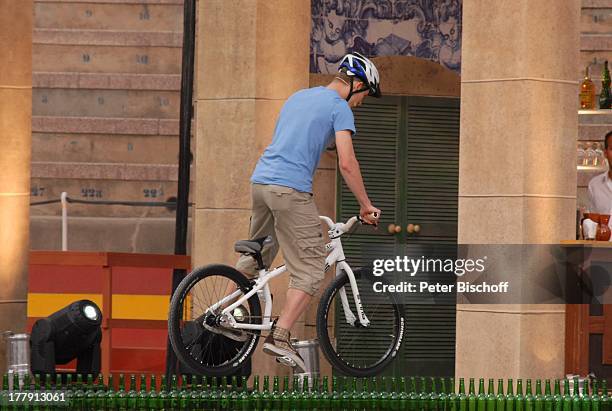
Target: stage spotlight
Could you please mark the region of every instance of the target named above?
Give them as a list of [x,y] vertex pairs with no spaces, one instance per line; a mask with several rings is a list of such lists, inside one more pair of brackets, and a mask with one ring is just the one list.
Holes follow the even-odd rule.
[[102,313],[96,304],[89,300],[80,300],[73,303],[43,319],[37,320],[32,329],[30,340],[31,354],[31,368],[33,373],[47,374],[54,374],[56,364],[65,364],[76,358],[77,362],[76,373],[97,375],[100,370],[101,357],[100,344],[102,337],[101,329]]

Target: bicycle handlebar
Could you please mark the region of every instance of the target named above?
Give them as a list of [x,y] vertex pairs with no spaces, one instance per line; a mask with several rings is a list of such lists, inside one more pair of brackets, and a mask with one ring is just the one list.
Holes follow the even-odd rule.
[[[377,224],[371,224],[366,222],[359,216],[354,216],[350,218],[344,223],[337,223],[342,225],[343,232],[348,232],[357,221],[365,225],[372,225],[377,226]],[[327,224],[330,229],[336,224],[329,217],[325,216],[319,216],[319,218]],[[378,213],[372,213],[374,218],[378,218]]]

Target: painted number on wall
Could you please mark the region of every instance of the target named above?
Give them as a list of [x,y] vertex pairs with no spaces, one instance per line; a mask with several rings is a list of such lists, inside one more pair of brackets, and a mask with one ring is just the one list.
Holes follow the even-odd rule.
[[81,188],[81,193],[82,197],[91,198],[101,198],[103,197],[102,192],[102,190],[98,190],[94,188]]
[[164,193],[162,188],[155,188],[151,189],[144,189],[143,192],[145,198],[157,198],[163,196]]
[[31,196],[43,196],[45,191],[45,187],[32,186],[31,189]]

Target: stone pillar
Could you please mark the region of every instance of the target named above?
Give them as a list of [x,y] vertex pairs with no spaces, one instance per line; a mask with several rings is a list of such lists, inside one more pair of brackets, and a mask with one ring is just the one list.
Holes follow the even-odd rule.
[[[576,180],[575,153],[577,134],[577,111],[580,1],[530,0],[463,0],[460,170],[459,187],[459,244],[548,244],[575,237]],[[560,377],[564,370],[564,306],[490,305],[459,305],[457,315],[456,375],[463,377]],[[528,266],[515,266],[517,276],[528,275]]]
[[[249,178],[260,155],[271,140],[277,116],[286,98],[299,89],[309,87],[310,2],[287,0],[204,0],[199,2],[196,87],[196,185],[195,200],[196,204],[192,254],[194,266],[215,262],[233,265],[238,260],[232,246],[236,240],[247,238],[251,203]],[[275,315],[283,305],[288,280],[286,276],[274,280],[273,287]],[[271,374],[279,372],[270,358],[256,353],[253,366],[259,374]],[[294,331],[299,337],[304,322]]]
[[[26,324],[26,309],[29,249],[29,218],[32,96],[32,46],[33,4],[32,0],[0,0],[0,100],[0,140],[2,144],[0,151],[0,219],[0,331],[11,330],[15,332],[23,332]],[[5,372],[5,364],[4,341],[0,345],[0,373]]]

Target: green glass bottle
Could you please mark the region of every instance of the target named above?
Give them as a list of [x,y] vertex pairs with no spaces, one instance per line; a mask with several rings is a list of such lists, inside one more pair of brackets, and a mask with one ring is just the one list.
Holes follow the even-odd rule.
[[4,373],[2,379],[2,384],[0,388],[0,410],[4,411],[8,411],[9,404],[10,400],[9,391],[9,378],[7,373]]
[[159,408],[157,388],[157,378],[155,374],[151,374],[149,390],[147,394],[147,406],[149,410],[158,410]]
[[262,395],[259,390],[259,375],[255,375],[253,379],[253,385],[250,397],[249,398],[251,405],[251,409],[259,411],[263,409],[263,404]]
[[[35,377],[34,388],[34,392],[40,392],[41,388],[41,378],[40,374],[36,374]],[[31,408],[32,408],[33,411],[40,411],[41,409],[40,403],[36,402],[35,401]]]
[[610,398],[608,394],[607,385],[607,381],[608,380],[604,379],[602,381],[600,399],[601,397],[600,405],[601,403],[601,411],[610,411]]
[[475,382],[474,378],[470,378],[469,383],[469,391],[467,397],[467,401],[468,411],[476,411],[477,409],[477,397],[475,391]]
[[495,411],[496,407],[496,398],[494,390],[494,379],[490,378],[488,381],[488,389],[486,397],[486,408],[485,406],[486,411]]
[[513,381],[512,379],[508,379],[508,385],[506,397],[506,411],[514,411],[515,409],[516,399],[514,395],[513,388]]
[[446,378],[441,377],[443,378],[440,378],[440,383],[441,385],[440,392],[438,395],[438,402],[437,409],[440,411],[449,411],[448,394],[448,392]]
[[335,410],[340,410],[341,408],[341,400],[340,393],[338,389],[338,381],[336,376],[332,376],[332,384],[330,398],[330,409]]
[[256,410],[261,410],[261,396],[259,392],[259,386],[258,391],[259,399],[256,405],[260,408],[251,408],[251,407],[248,389],[248,382],[246,376],[241,376],[240,390],[238,394],[237,405],[237,410],[243,411],[247,411],[255,409]]
[[601,93],[599,99],[599,105],[600,109],[608,109],[612,108],[612,94],[610,88],[611,83],[610,72],[608,66],[608,61],[606,60],[604,64],[604,69],[602,73],[602,88]]
[[313,378],[312,386],[310,390],[310,403],[312,411],[317,411],[321,409],[321,397],[319,383],[319,377],[315,374]]
[[581,409],[581,399],[579,389],[579,377],[575,377],[573,380],[573,385],[572,406],[572,411],[580,411]]
[[[72,409],[72,400],[74,393],[74,389],[72,381],[72,374],[70,373],[66,375],[66,384],[64,388],[65,401],[60,408],[65,409]],[[28,383],[25,379],[30,377],[26,374],[24,377],[24,390],[29,390]]]
[[305,375],[302,382],[302,388],[300,398],[300,404],[298,408],[300,410],[313,410],[312,404],[312,400],[309,382],[309,379],[307,375]]
[[572,398],[570,392],[569,384],[569,380],[568,379],[564,379],[564,389],[562,401],[563,403],[562,410],[565,411],[571,411],[572,409]]
[[91,410],[95,410],[96,402],[96,393],[94,389],[94,383],[92,374],[87,374],[87,381],[85,393],[85,409],[89,411]]
[[525,398],[523,394],[522,383],[522,379],[517,379],[517,391],[515,399],[515,411],[524,411],[525,407]]
[[112,373],[109,375],[108,382],[108,386],[106,396],[106,410],[109,411],[115,411],[117,408],[116,393],[113,374]]
[[399,392],[398,387],[397,380],[395,377],[391,377],[391,388],[390,392],[388,396],[388,404],[387,408],[391,410],[396,411],[400,409],[399,406]]
[[455,380],[452,376],[449,381],[448,392],[448,410],[451,411],[458,411],[458,406],[456,390],[455,384]]
[[419,411],[420,403],[419,398],[419,394],[417,388],[416,382],[416,378],[411,376],[410,381],[409,404],[409,408],[407,408],[411,411]]
[[[218,410],[220,406],[220,392],[218,388],[218,381],[217,377],[213,377],[209,379],[211,380],[208,386],[208,379],[204,379],[203,385],[201,399],[204,409],[211,410]],[[203,386],[206,385],[206,388]]]
[[184,410],[191,410],[191,393],[188,388],[189,386],[187,376],[183,373],[180,380],[179,399],[179,410],[183,411]]
[[134,374],[130,374],[130,381],[129,390],[126,395],[127,401],[127,410],[137,410],[138,404],[138,395],[136,375]]
[[465,385],[464,378],[460,378],[459,385],[459,390],[457,398],[458,410],[461,411],[467,411],[468,409],[468,405],[467,396],[465,390]]
[[503,379],[498,379],[497,396],[496,394],[495,401],[495,407],[496,411],[506,411],[506,399],[504,393],[503,383]]
[[190,378],[189,390],[190,404],[190,410],[199,410],[203,408],[202,404],[200,400],[200,396],[201,392],[205,390],[205,387],[202,387],[201,378],[195,375],[191,375]]
[[560,380],[556,378],[555,383],[555,385],[553,399],[553,406],[554,411],[562,411],[563,407],[563,397],[561,394],[560,384]]
[[[54,390],[56,392],[63,392],[65,397],[65,391],[62,382],[62,375],[58,373],[56,374]],[[60,411],[60,410],[67,409],[65,401],[57,401],[52,407],[52,409]],[[17,384],[13,386],[15,386],[19,387],[19,379],[17,379]],[[24,388],[18,388],[21,392]],[[18,378],[18,374],[14,374]]]
[[427,388],[427,383],[425,377],[421,377],[420,382],[420,387],[419,404],[420,410],[425,411],[429,411],[429,394]]
[[551,383],[550,379],[546,379],[545,385],[544,402],[544,410],[547,411],[554,411],[554,401],[551,389]]
[[289,376],[284,376],[283,381],[283,389],[280,397],[281,401],[281,408],[278,408],[284,411],[290,411],[291,403],[291,393],[289,383]]
[[220,401],[220,405],[219,409],[222,410],[229,410],[230,408],[230,394],[228,391],[228,386],[227,377],[223,376],[221,379],[221,384]]
[[593,388],[591,398],[591,405],[592,411],[601,411],[601,398],[599,394],[598,380],[594,379],[593,382]]
[[[400,379],[401,391],[399,395],[399,409],[402,410],[408,410],[409,408],[409,396],[408,392],[409,390],[408,381],[403,375]],[[365,407],[360,408],[360,410],[366,409],[365,408]]]
[[178,379],[177,375],[173,374],[171,378],[171,383],[170,390],[168,394],[169,402],[169,411],[179,411],[179,406],[180,394],[178,388]]
[[348,411],[351,397],[351,393],[350,391],[348,379],[345,377],[343,379],[342,389],[340,393],[340,405],[339,410],[346,411]]
[[439,401],[439,394],[438,394],[436,385],[435,378],[431,377],[431,391],[429,395],[428,407],[430,411],[438,411]]
[[328,376],[324,376],[323,378],[322,385],[320,393],[320,407],[318,407],[322,410],[331,410],[331,395],[330,397],[329,391]]
[[145,374],[141,374],[139,378],[139,386],[137,391],[136,389],[136,409],[139,411],[146,411],[148,407],[148,395],[146,387],[146,378]]
[[486,411],[487,400],[487,396],[485,392],[485,387],[484,378],[480,378],[479,381],[479,387],[478,394],[476,399],[477,411]]
[[83,380],[81,374],[77,374],[76,381],[76,386],[72,397],[71,406],[74,410],[81,411],[84,409],[85,405],[84,396],[85,398],[85,392],[83,388]]
[[525,405],[525,411],[534,411],[535,405],[535,397],[533,396],[532,387],[532,383],[531,379],[527,379],[526,386],[526,392],[524,401]]
[[592,399],[589,392],[589,380],[585,379],[583,387],[583,393],[581,399],[581,411],[591,411]]
[[281,393],[279,383],[279,378],[278,376],[274,376],[273,381],[272,401],[272,407],[270,407],[274,410],[281,410],[282,408],[282,404]]
[[237,384],[237,376],[233,375],[232,378],[231,383],[231,387],[229,393],[229,409],[232,410],[238,410],[238,400],[239,394]]
[[[44,391],[48,392],[52,390],[51,377],[53,376],[50,374],[46,374],[45,377]],[[51,404],[48,402],[44,402],[41,406],[42,411],[51,411]],[[17,386],[18,388],[18,378],[17,374],[14,374],[13,377],[13,382],[12,382],[14,387]]]
[[120,374],[119,377],[119,388],[116,395],[117,400],[117,407],[118,411],[126,411],[127,409],[127,395],[125,382],[125,378],[124,374]]
[[[158,409],[166,411],[169,406],[169,395],[167,379],[166,375],[162,374],[161,377],[161,383],[160,390],[158,396]],[[128,398],[129,400],[129,393]]]
[[269,390],[269,376],[265,375],[263,381],[263,389],[261,395],[262,411],[271,411],[272,409],[272,398],[271,394]]
[[541,381],[542,380],[538,379],[536,381],[536,385],[534,401],[534,410],[537,411],[544,411],[544,407],[545,403],[544,400],[544,396],[542,393],[542,386]]
[[364,378],[362,385],[362,389],[360,394],[359,405],[359,410],[369,410],[373,409],[371,405],[371,394],[370,381],[368,378]]
[[373,410],[377,410],[381,409],[382,405],[381,404],[381,393],[379,393],[377,388],[378,384],[376,377],[372,377],[370,381],[369,408]]

